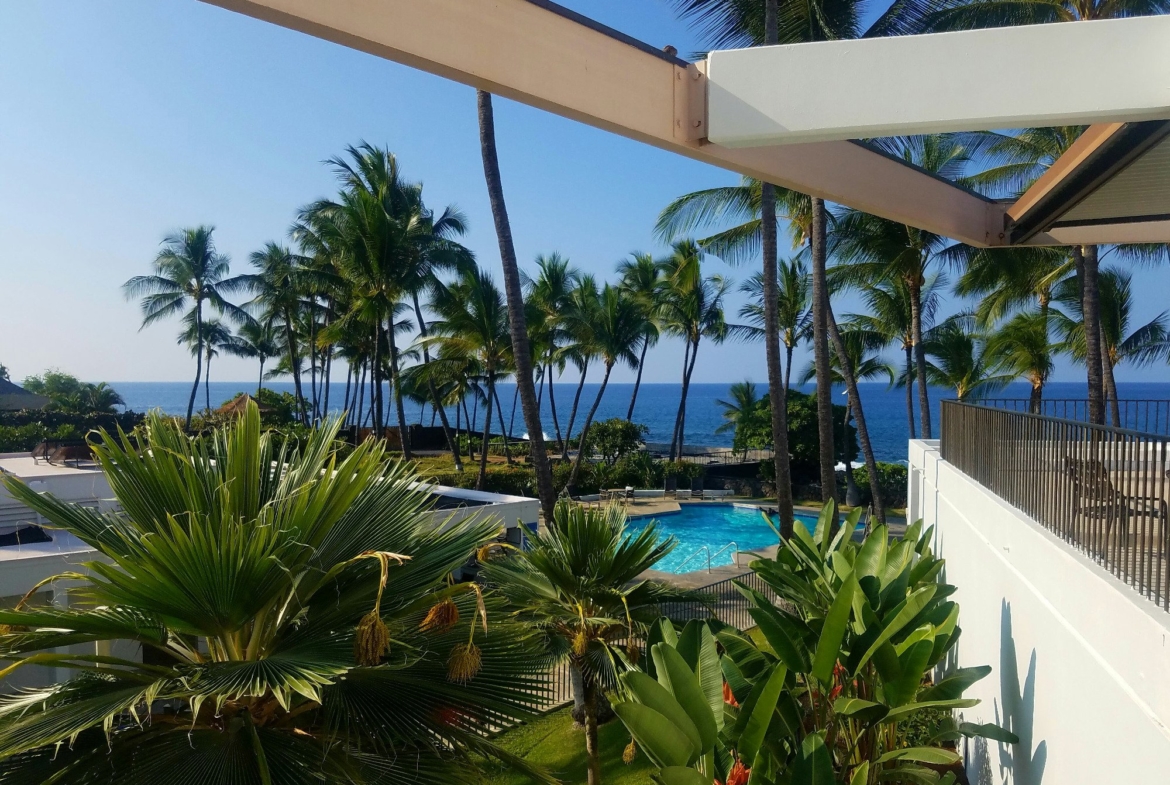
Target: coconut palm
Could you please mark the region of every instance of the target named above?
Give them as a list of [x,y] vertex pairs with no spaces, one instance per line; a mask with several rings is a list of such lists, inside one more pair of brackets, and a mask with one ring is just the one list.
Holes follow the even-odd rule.
[[566,430],[561,459],[566,460],[581,396],[591,361],[596,357],[596,348],[590,341],[592,324],[599,306],[599,295],[595,276],[583,273],[568,294],[561,317],[566,343],[561,349],[561,355],[576,366],[580,372],[580,378],[574,395]]
[[[792,359],[795,348],[810,336],[812,317],[810,297],[811,281],[807,267],[803,260],[798,257],[779,264],[777,287],[777,313],[780,341],[785,351],[783,378],[783,390],[786,399],[787,390],[791,387]],[[739,315],[750,327],[753,335],[764,335],[763,275],[758,272],[740,284],[739,290],[748,296],[750,300],[739,310]]]
[[662,285],[661,267],[649,253],[632,253],[629,258],[618,263],[617,272],[620,277],[620,286],[639,306],[642,322],[642,335],[635,383],[627,413],[627,422],[631,421],[638,396],[648,348],[657,343],[660,336],[658,298]]
[[[161,782],[366,783],[475,782],[478,777],[473,756],[497,752],[484,735],[493,727],[528,716],[524,707],[546,661],[491,595],[486,597],[472,584],[449,584],[448,576],[498,533],[495,522],[434,524],[427,497],[404,465],[389,462],[381,442],[364,442],[344,458],[334,449],[338,420],[310,433],[302,447],[262,432],[258,408],[253,403],[235,424],[192,440],[160,413],[149,415],[142,440],[103,434],[94,452],[117,498],[120,511],[103,513],[36,492],[11,476],[3,479],[10,494],[99,552],[85,574],[73,572],[70,607],[24,605],[0,611],[0,646],[9,673],[31,666],[53,667],[72,676],[36,692],[8,694],[0,705],[0,781],[117,784]],[[128,641],[150,654],[126,658],[121,652]]]
[[259,370],[257,392],[258,396],[263,386],[265,364],[269,359],[279,356],[283,351],[282,343],[283,337],[272,321],[251,319],[238,327],[233,340],[224,348],[229,353],[242,358],[255,359],[259,361]]
[[250,254],[250,261],[256,272],[248,279],[254,295],[250,304],[259,311],[258,318],[268,324],[279,325],[283,333],[282,342],[288,369],[292,376],[299,417],[306,424],[308,419],[301,378],[303,335],[299,329],[300,317],[304,304],[302,294],[304,287],[303,257],[293,253],[290,249],[275,242],[269,242],[263,248]]
[[[910,296],[911,324],[918,386],[922,438],[932,438],[928,385],[922,382],[928,376],[922,319],[922,293],[932,267],[945,261],[943,253],[952,243],[943,236],[849,209],[838,216],[834,233],[834,252],[843,262],[838,278],[841,282],[857,286],[867,286],[897,280],[905,285]],[[928,136],[879,140],[881,146],[887,153],[942,177],[960,181],[970,159],[969,150],[955,137]]]
[[988,351],[1006,371],[1017,377],[1023,377],[1030,383],[1030,412],[1040,414],[1044,387],[1054,367],[1054,347],[1050,338],[1050,319],[1048,313],[1036,312],[1018,313],[988,337]]
[[566,487],[571,495],[588,446],[589,430],[605,392],[614,366],[621,361],[632,368],[639,362],[635,349],[645,336],[645,322],[644,311],[639,303],[620,288],[606,284],[600,294],[595,314],[589,326],[588,343],[593,347],[604,366],[603,378],[595,399],[585,418],[580,437],[580,446]]
[[[133,277],[122,285],[126,298],[140,297],[143,316],[142,329],[166,318],[177,315],[196,325],[195,334],[201,341],[205,304],[219,313],[225,313],[241,321],[246,320],[247,314],[227,300],[226,296],[244,287],[249,280],[243,276],[229,277],[230,265],[228,256],[216,252],[213,237],[214,227],[204,225],[174,232],[164,239],[163,248],[155,258],[153,274]],[[189,428],[202,371],[203,348],[200,344],[193,353],[197,363],[195,380],[189,398],[186,423]]]
[[[1132,328],[1132,275],[1126,270],[1114,267],[1105,267],[1100,275],[1101,337],[1104,382],[1113,425],[1121,428],[1120,408],[1115,378],[1115,368],[1124,362],[1140,367],[1170,357],[1170,312],[1163,311],[1141,327]],[[1087,362],[1085,334],[1087,323],[1082,317],[1081,306],[1075,279],[1068,279],[1056,288],[1055,298],[1068,313],[1057,313],[1054,318],[1056,334],[1061,338],[1063,348],[1079,362]]]
[[431,310],[440,318],[430,323],[428,336],[424,342],[438,347],[439,355],[433,362],[438,366],[447,368],[466,367],[466,358],[473,358],[482,370],[486,388],[481,451],[476,490],[482,490],[485,482],[487,457],[496,381],[512,368],[512,343],[509,335],[506,306],[502,295],[488,274],[479,269],[464,269],[454,283],[446,284],[437,281],[432,287]]
[[682,240],[673,244],[672,253],[661,261],[664,277],[661,305],[661,319],[665,331],[683,338],[685,343],[680,403],[673,432],[669,456],[671,461],[682,454],[684,445],[686,405],[690,383],[702,339],[706,338],[718,344],[734,333],[742,335],[746,333],[741,326],[729,326],[725,320],[723,301],[730,283],[718,274],[706,277],[702,274],[701,263],[703,252],[697,243],[691,240]]
[[197,324],[194,320],[188,321],[186,330],[179,335],[178,343],[187,345],[192,354],[201,350],[204,356],[205,371],[204,376],[205,408],[209,413],[211,409],[209,386],[210,380],[211,362],[223,349],[233,354],[234,346],[234,336],[229,328],[218,319],[210,319]]
[[561,445],[562,453],[567,449],[561,435],[560,425],[555,401],[554,380],[564,369],[567,360],[561,350],[568,337],[565,332],[564,315],[569,308],[571,294],[580,284],[580,272],[571,263],[569,259],[555,252],[536,256],[537,274],[535,279],[525,276],[525,283],[529,293],[528,300],[543,318],[530,327],[530,338],[537,340],[541,346],[541,363],[548,386],[550,406],[557,442]]
[[516,382],[518,386],[525,423],[529,434],[530,446],[529,462],[533,465],[539,497],[546,521],[551,519],[556,498],[550,465],[545,446],[540,411],[535,392],[531,355],[526,327],[522,284],[502,187],[496,143],[494,117],[491,93],[477,89],[477,104],[481,151],[487,187],[500,251],[508,312],[508,324],[516,366]]
[[559,501],[546,528],[529,536],[529,548],[484,563],[485,579],[499,590],[515,610],[514,617],[536,631],[550,653],[569,662],[573,680],[575,715],[584,724],[588,762],[588,784],[599,785],[600,765],[598,742],[598,714],[604,699],[603,690],[614,685],[614,674],[636,665],[639,638],[644,637],[650,624],[660,616],[662,603],[703,598],[692,592],[654,581],[640,580],[638,576],[672,551],[678,542],[672,537],[660,538],[653,521],[640,531],[627,530],[624,510],[617,505],[595,510],[565,500]]
[[[887,346],[894,344],[903,352],[905,359],[904,368],[894,384],[905,388],[908,430],[911,439],[916,438],[913,393],[917,375],[915,371],[913,317],[910,289],[901,279],[866,286],[861,293],[867,307],[867,314],[850,314],[846,320],[850,326],[866,330],[875,335],[880,335]],[[946,275],[940,272],[929,275],[922,287],[920,297],[920,318],[923,330],[928,331],[933,326],[941,296],[948,283]]]
[[960,314],[939,324],[925,336],[925,348],[930,360],[927,365],[926,379],[935,386],[953,389],[960,402],[984,397],[1001,389],[1017,377],[1010,369],[1006,369],[997,355],[988,349],[988,337],[977,331],[974,318],[968,314]]
[[717,399],[716,403],[722,410],[723,422],[715,429],[715,433],[733,432],[733,449],[738,450],[742,449],[746,458],[748,444],[744,441],[743,436],[756,430],[768,404],[768,400],[757,393],[756,385],[749,380],[734,383],[729,387],[728,396],[729,400]]

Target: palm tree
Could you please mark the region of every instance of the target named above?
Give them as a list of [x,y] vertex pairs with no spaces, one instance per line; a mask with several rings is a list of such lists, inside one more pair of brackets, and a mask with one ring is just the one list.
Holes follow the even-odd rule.
[[251,319],[238,327],[233,340],[224,348],[229,353],[239,357],[259,360],[257,395],[259,395],[263,385],[265,364],[267,360],[279,356],[284,350],[281,344],[283,339],[281,333],[277,330],[273,321]]
[[988,353],[1008,372],[1017,377],[1025,377],[1031,386],[1029,411],[1038,415],[1041,411],[1044,387],[1054,367],[1054,348],[1049,335],[1050,323],[1049,314],[1040,312],[1024,312],[1016,315],[988,337]]
[[566,361],[561,349],[567,337],[564,325],[564,315],[570,307],[571,294],[580,284],[580,272],[570,263],[569,259],[555,252],[547,255],[538,255],[535,259],[538,271],[535,279],[524,277],[529,293],[529,301],[543,317],[539,322],[530,325],[530,337],[536,340],[542,348],[541,364],[544,369],[544,377],[548,385],[551,412],[557,441],[561,445],[562,453],[567,449],[566,440],[562,439],[554,392],[554,369],[558,377],[564,369]]
[[477,89],[477,103],[481,153],[502,263],[508,312],[508,323],[516,365],[516,380],[519,390],[522,409],[530,441],[529,460],[533,466],[545,521],[551,519],[556,498],[551,469],[544,442],[542,422],[535,392],[531,356],[525,319],[523,293],[517,259],[504,197],[496,145],[494,118],[491,94]]
[[[1114,427],[1121,427],[1120,408],[1115,378],[1115,367],[1125,362],[1141,367],[1170,357],[1170,312],[1164,311],[1142,326],[1132,329],[1132,276],[1127,270],[1107,266],[1100,274],[1101,337],[1104,384]],[[1080,310],[1082,306],[1074,280],[1068,279],[1056,288],[1056,299],[1069,313],[1058,313],[1055,318],[1056,333],[1062,338],[1062,347],[1080,362],[1088,361],[1085,338],[1087,323]]]
[[[810,292],[811,280],[805,262],[798,257],[785,262],[780,262],[777,284],[777,312],[780,341],[785,351],[783,375],[783,391],[785,401],[791,385],[792,360],[795,348],[810,336],[812,319]],[[749,296],[749,301],[739,310],[739,316],[746,320],[754,336],[764,334],[763,274],[757,273],[739,285],[739,290]]]
[[659,616],[661,603],[700,598],[693,592],[654,581],[640,580],[638,576],[672,551],[678,542],[672,537],[661,539],[653,521],[638,533],[626,530],[625,511],[617,505],[602,510],[587,508],[564,499],[557,504],[546,528],[529,536],[529,548],[484,563],[485,579],[500,590],[515,610],[514,617],[535,631],[553,656],[568,660],[573,678],[575,714],[585,727],[589,785],[600,783],[600,761],[598,743],[598,717],[604,689],[614,683],[614,673],[635,667],[639,641]]
[[957,399],[961,402],[980,398],[997,391],[1014,379],[1015,375],[1001,364],[1000,358],[989,350],[987,337],[976,331],[973,316],[961,314],[943,322],[931,330],[925,338],[925,347],[932,360],[927,364],[926,377],[930,383],[940,387],[954,389]]
[[681,395],[680,403],[672,438],[669,456],[672,461],[683,453],[685,437],[685,419],[687,398],[701,340],[705,337],[720,344],[733,332],[746,333],[741,326],[728,326],[724,316],[723,299],[730,284],[720,275],[704,277],[701,268],[703,251],[692,239],[675,242],[671,254],[661,261],[664,276],[661,317],[664,329],[669,333],[682,337],[685,343]]
[[580,467],[587,451],[589,430],[605,391],[613,368],[619,361],[633,367],[639,363],[635,348],[645,337],[644,311],[639,303],[619,288],[606,284],[601,292],[594,318],[590,326],[588,342],[594,348],[604,365],[604,373],[599,390],[583,424],[580,439],[580,446],[566,487],[571,495]]
[[[244,287],[248,280],[245,276],[227,277],[231,267],[228,257],[216,251],[213,239],[213,227],[207,225],[175,231],[164,239],[163,248],[154,259],[154,274],[130,278],[122,287],[127,298],[142,297],[141,304],[143,315],[142,329],[166,318],[181,314],[185,320],[195,324],[196,339],[201,341],[205,303],[218,312],[228,314],[242,321],[246,320],[247,314],[226,300],[227,295]],[[193,353],[197,362],[195,379],[189,399],[186,422],[189,428],[202,371],[203,349],[201,343]]]
[[595,347],[590,341],[592,324],[599,306],[599,295],[594,275],[583,274],[579,276],[576,285],[569,292],[560,318],[568,342],[561,350],[561,354],[580,370],[580,378],[575,392],[562,448],[561,460],[566,460],[578,407],[590,364],[596,355]]
[[249,280],[254,296],[250,304],[259,310],[258,319],[268,324],[281,326],[283,330],[283,347],[289,371],[292,375],[299,416],[302,422],[307,424],[308,418],[302,386],[301,371],[302,365],[301,350],[303,339],[299,326],[304,303],[302,299],[304,270],[302,264],[303,259],[286,247],[270,241],[264,248],[251,254],[250,261],[256,271]]
[[[905,356],[904,368],[895,383],[905,389],[908,430],[911,439],[915,439],[914,388],[916,376],[914,350],[913,312],[909,287],[900,279],[866,286],[861,293],[869,312],[865,314],[850,314],[847,320],[850,326],[869,331],[872,335],[881,335],[885,345],[896,344]],[[944,273],[933,273],[927,277],[920,294],[920,322],[924,331],[928,331],[933,325],[942,293],[948,283]]]
[[440,356],[433,361],[439,366],[465,365],[465,358],[474,358],[481,368],[486,385],[482,442],[476,489],[482,490],[485,482],[488,448],[496,381],[512,367],[512,344],[509,334],[506,308],[503,297],[488,274],[479,269],[464,269],[453,284],[437,282],[432,286],[432,309],[440,318],[429,325],[429,334],[424,342],[438,346]]
[[[838,278],[843,283],[858,286],[868,286],[891,281],[901,281],[909,293],[911,310],[911,328],[918,386],[922,439],[932,439],[931,416],[928,393],[926,353],[923,338],[922,312],[923,290],[933,265],[945,260],[943,253],[951,244],[946,237],[856,211],[849,210],[838,216],[834,234],[835,252],[843,261]],[[969,151],[954,137],[927,136],[878,140],[877,144],[887,153],[947,179],[960,180],[969,160]]]
[[737,450],[742,449],[746,458],[749,447],[742,437],[755,429],[769,401],[759,396],[755,384],[749,380],[734,383],[729,387],[728,396],[730,400],[717,399],[716,403],[722,410],[723,422],[715,429],[715,433],[725,433],[730,431],[734,433],[733,449]]
[[[526,707],[547,663],[524,630],[508,618],[499,599],[468,584],[449,584],[448,575],[497,535],[494,521],[434,525],[428,497],[404,465],[388,461],[383,444],[367,441],[344,458],[334,448],[338,420],[310,433],[303,448],[263,432],[255,403],[232,426],[192,439],[160,414],[148,415],[143,441],[103,434],[94,452],[117,495],[119,513],[103,513],[36,492],[12,476],[3,479],[9,493],[96,550],[101,557],[86,574],[69,573],[73,595],[87,600],[67,607],[24,605],[0,611],[0,643],[11,671],[43,665],[76,675],[32,694],[7,694],[0,709],[0,780],[27,782],[146,783],[178,777],[194,782],[307,782],[366,783],[467,782],[477,778],[475,757],[495,754],[523,767],[485,739],[489,728],[531,716]],[[149,653],[145,660],[120,654],[126,642]]]
[[204,382],[206,412],[211,412],[210,394],[209,390],[211,361],[223,349],[233,354],[234,344],[234,337],[230,329],[217,319],[211,319],[198,324],[193,320],[188,322],[187,330],[180,334],[178,342],[187,345],[192,353],[203,351],[205,365]]
[[620,279],[619,285],[634,301],[639,307],[642,320],[642,337],[637,366],[636,380],[627,413],[627,420],[631,422],[639,391],[648,347],[656,344],[660,336],[658,298],[662,285],[661,267],[649,253],[632,253],[629,258],[618,262],[616,269]]

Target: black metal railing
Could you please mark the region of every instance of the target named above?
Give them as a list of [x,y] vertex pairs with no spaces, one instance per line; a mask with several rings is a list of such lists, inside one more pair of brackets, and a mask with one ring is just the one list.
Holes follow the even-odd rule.
[[[1106,425],[1145,433],[1165,436],[1170,435],[1170,400],[1148,399],[1121,399],[1105,402]],[[1047,398],[1034,402],[1027,398],[991,398],[978,401],[978,405],[1082,422],[1089,422],[1089,402],[1085,399],[1059,398]]]
[[1044,416],[1000,407],[943,401],[940,450],[942,458],[1092,558],[1096,562],[1165,609],[1170,610],[1170,587],[1167,566],[1170,559],[1170,541],[1167,529],[1167,501],[1170,497],[1170,437],[1137,431],[1093,425],[1073,419]]

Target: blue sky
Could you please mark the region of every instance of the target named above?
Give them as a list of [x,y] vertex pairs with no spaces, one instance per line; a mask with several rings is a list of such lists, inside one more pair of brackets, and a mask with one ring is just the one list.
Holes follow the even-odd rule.
[[[248,254],[270,239],[282,240],[297,207],[334,190],[333,177],[320,162],[363,138],[396,152],[410,177],[424,182],[428,204],[458,204],[472,223],[466,242],[498,277],[499,263],[479,155],[474,92],[467,87],[191,0],[43,0],[0,5],[0,359],[17,379],[53,366],[92,380],[188,380],[194,363],[175,342],[177,325],[162,325],[140,332],[137,306],[124,300],[118,287],[132,275],[147,272],[163,234],[180,226],[214,223],[220,249],[244,272]],[[738,176],[498,98],[497,130],[504,184],[521,264],[554,249],[600,277],[611,276],[615,262],[634,250],[660,251],[652,236],[653,221],[664,204],[685,191],[737,182]],[[661,0],[574,0],[569,6],[654,45],[672,44],[685,54],[701,46]],[[715,382],[766,378],[761,344],[703,348],[694,381]],[[1166,268],[1137,273],[1138,319],[1147,320],[1165,306]],[[646,380],[676,382],[682,359],[682,344],[667,341],[650,353]],[[253,364],[224,357],[214,371],[218,380],[251,380]],[[711,261],[709,269],[742,281],[752,271]],[[1163,380],[1165,367],[1119,375],[1124,380]],[[1057,379],[1078,380],[1082,371],[1063,365]],[[630,382],[633,373],[622,369],[613,380]],[[734,312],[742,302],[737,293],[728,302]],[[845,297],[839,310],[856,307]]]

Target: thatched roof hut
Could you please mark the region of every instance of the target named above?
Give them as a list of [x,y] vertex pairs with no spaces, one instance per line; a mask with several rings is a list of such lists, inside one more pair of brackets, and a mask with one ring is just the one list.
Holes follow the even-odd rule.
[[27,409],[41,409],[48,405],[50,401],[47,397],[32,393],[13,383],[0,378],[0,411],[17,411]]

